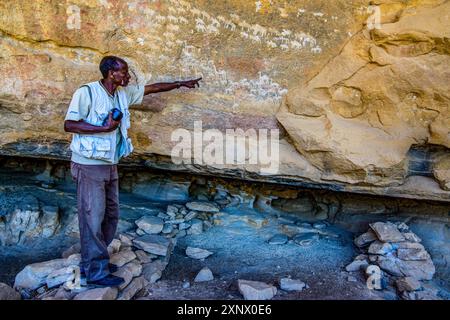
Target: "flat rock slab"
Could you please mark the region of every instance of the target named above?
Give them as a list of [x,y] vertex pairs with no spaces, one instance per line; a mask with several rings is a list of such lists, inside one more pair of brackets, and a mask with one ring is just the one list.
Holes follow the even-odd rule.
[[114,254],[110,257],[110,263],[116,265],[116,266],[121,267],[131,261],[137,258],[136,254],[131,250],[127,251],[122,251],[118,253]]
[[263,282],[253,281],[238,279],[238,287],[240,292],[243,296],[245,300],[268,300],[272,299],[275,295],[277,291],[276,287],[270,285]]
[[282,290],[289,291],[302,291],[306,286],[306,284],[300,280],[288,278],[284,278],[280,279],[280,287]]
[[144,216],[135,222],[138,227],[146,233],[149,234],[157,234],[161,232],[164,226],[164,220],[160,218],[152,216]]
[[203,259],[208,257],[214,253],[207,250],[199,248],[189,247],[187,247],[186,250],[186,255],[191,258],[196,259]]
[[145,235],[140,237],[133,240],[134,245],[139,248],[149,253],[157,255],[164,256],[168,255],[169,251],[171,248],[172,242],[168,239],[163,236],[155,235]]
[[45,284],[47,276],[55,270],[60,269],[66,267],[68,263],[66,259],[57,259],[49,261],[31,264],[27,266],[21,271],[16,275],[14,287],[17,288],[24,288],[33,290],[38,288],[42,285]]
[[75,296],[73,300],[115,300],[117,296],[118,292],[118,288],[106,287],[104,288],[98,288],[85,291],[80,293],[76,296]]
[[220,210],[218,206],[214,203],[210,202],[205,202],[195,201],[197,202],[192,202],[186,203],[186,207],[191,210],[206,212],[219,212]]
[[372,243],[373,241],[378,240],[378,239],[375,233],[374,233],[371,229],[366,232],[355,238],[354,243],[356,246],[360,247],[364,247]]
[[383,242],[400,242],[405,240],[405,238],[402,233],[398,230],[397,226],[391,223],[377,222],[376,223],[370,224],[371,229],[374,231],[378,239]]

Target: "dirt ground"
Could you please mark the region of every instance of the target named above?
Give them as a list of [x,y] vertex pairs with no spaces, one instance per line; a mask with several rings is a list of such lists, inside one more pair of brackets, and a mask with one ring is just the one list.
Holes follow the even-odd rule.
[[[225,211],[230,215],[224,218],[223,225],[215,226],[200,235],[192,235],[179,239],[169,264],[158,282],[149,286],[150,293],[147,299],[211,299],[234,300],[242,298],[237,286],[237,279],[260,281],[277,286],[278,292],[274,299],[292,300],[319,299],[392,299],[395,295],[373,291],[367,288],[364,275],[360,272],[351,274],[357,279],[354,283],[347,280],[349,273],[345,272],[344,268],[356,254],[352,244],[352,235],[333,227],[327,227],[334,234],[338,234],[339,238],[322,238],[309,247],[303,247],[291,242],[281,245],[274,245],[267,242],[272,236],[280,232],[280,225],[275,217],[262,214],[246,208],[233,208]],[[308,287],[300,292],[290,292],[279,290],[279,280],[286,277],[302,280]],[[187,257],[184,250],[188,246],[210,250],[215,253],[202,261]],[[215,276],[213,281],[197,283],[193,281],[198,271],[207,266]],[[268,219],[268,224],[258,228],[246,222],[256,218]]]

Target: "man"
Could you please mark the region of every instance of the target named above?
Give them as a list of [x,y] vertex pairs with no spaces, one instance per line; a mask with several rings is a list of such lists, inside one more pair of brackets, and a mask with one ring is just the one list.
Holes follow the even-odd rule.
[[[117,164],[121,158],[130,154],[133,149],[131,142],[127,135],[130,124],[129,106],[141,103],[144,95],[172,90],[181,87],[194,88],[202,78],[186,81],[179,81],[171,83],[158,83],[142,86],[128,86],[130,76],[127,63],[123,59],[113,56],[105,56],[100,63],[100,70],[104,79],[81,86],[74,94],[65,118],[64,127],[65,131],[73,133],[72,143],[70,147],[72,152],[71,165],[71,173],[74,180],[77,184],[77,201],[81,248],[81,273],[85,274],[87,283],[96,286],[117,286],[123,283],[124,279],[111,275],[118,268],[110,263],[107,247],[111,242],[115,234],[119,216],[118,181]],[[123,113],[123,119],[113,118],[112,108],[118,108]]]

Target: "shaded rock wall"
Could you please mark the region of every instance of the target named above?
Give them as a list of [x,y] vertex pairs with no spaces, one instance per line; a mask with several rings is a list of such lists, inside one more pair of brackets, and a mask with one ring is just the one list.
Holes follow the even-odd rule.
[[[203,76],[201,89],[188,92],[184,90],[147,96],[142,105],[133,107],[131,136],[135,146],[134,155],[123,162],[134,165],[263,181],[323,187],[335,190],[450,201],[448,160],[449,136],[449,83],[448,2],[440,0],[376,1],[382,28],[369,30],[366,23],[376,16],[376,11],[368,11],[369,1],[265,1],[255,2],[232,0],[221,2],[164,0],[130,2],[107,0],[50,1],[42,2],[5,0],[0,5],[0,118],[0,154],[65,159],[70,157],[67,147],[71,137],[62,130],[64,116],[73,91],[82,84],[99,78],[98,63],[103,55],[112,54],[124,57],[130,64],[135,82],[142,83],[165,81]],[[279,171],[277,175],[261,175],[258,165],[176,165],[169,161],[172,147],[171,134],[176,128],[193,129],[194,120],[202,120],[204,129],[214,128],[223,131],[228,128],[281,129]],[[424,162],[410,156],[416,147],[426,149]],[[426,173],[412,169],[414,162],[427,167]]]

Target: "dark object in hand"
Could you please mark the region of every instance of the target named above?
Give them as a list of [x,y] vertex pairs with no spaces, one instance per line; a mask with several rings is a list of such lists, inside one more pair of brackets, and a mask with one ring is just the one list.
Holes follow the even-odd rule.
[[[122,119],[123,115],[123,113],[117,108],[113,108],[111,111],[112,115],[112,119],[115,121],[120,121]],[[103,122],[103,125],[107,125],[106,124],[109,117],[109,113],[108,116],[108,118],[107,116]]]

